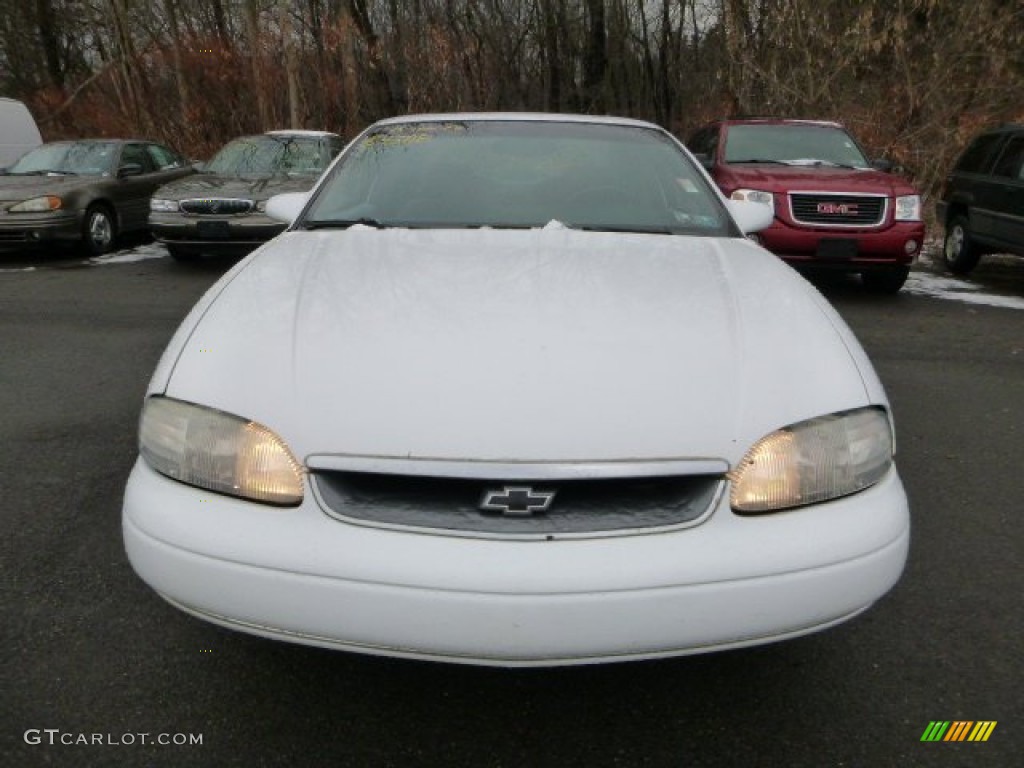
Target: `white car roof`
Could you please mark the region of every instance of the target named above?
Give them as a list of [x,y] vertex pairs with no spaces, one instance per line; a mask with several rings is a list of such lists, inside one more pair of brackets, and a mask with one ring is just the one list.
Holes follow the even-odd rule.
[[277,136],[288,135],[298,136],[319,137],[337,137],[335,133],[326,131],[297,129],[285,129],[281,130],[265,131],[266,135],[273,135]]
[[389,125],[420,122],[487,121],[591,123],[661,129],[658,125],[645,121],[622,117],[556,113],[518,112],[468,112],[464,113],[437,113],[408,115],[390,118],[378,121],[377,125]]

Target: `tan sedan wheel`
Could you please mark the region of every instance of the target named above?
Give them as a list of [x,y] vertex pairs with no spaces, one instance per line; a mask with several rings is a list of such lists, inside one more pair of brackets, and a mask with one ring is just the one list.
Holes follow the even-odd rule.
[[116,240],[116,226],[113,215],[106,206],[97,204],[89,207],[86,213],[83,225],[83,244],[87,252],[94,257],[112,251]]

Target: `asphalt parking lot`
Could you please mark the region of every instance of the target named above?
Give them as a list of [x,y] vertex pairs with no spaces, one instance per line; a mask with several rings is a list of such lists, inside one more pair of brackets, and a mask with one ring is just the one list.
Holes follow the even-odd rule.
[[[1024,493],[1024,259],[984,262],[969,281],[951,281],[925,263],[898,297],[869,296],[848,280],[826,281],[820,287],[860,337],[887,389],[896,414],[898,465],[911,501],[914,528],[909,565],[898,587],[863,617],[822,634],[761,648],[665,661],[567,669],[506,671],[363,657],[271,642],[230,632],[187,617],[160,601],[130,570],[120,540],[120,497],[135,454],[135,424],[146,382],[179,320],[231,262],[211,261],[185,268],[155,246],[143,244],[104,260],[0,255],[0,499],[2,503],[3,637],[0,766],[509,766],[1015,766],[1024,752],[1024,527],[1020,522]],[[935,721],[996,721],[985,743],[924,743],[921,734]]]

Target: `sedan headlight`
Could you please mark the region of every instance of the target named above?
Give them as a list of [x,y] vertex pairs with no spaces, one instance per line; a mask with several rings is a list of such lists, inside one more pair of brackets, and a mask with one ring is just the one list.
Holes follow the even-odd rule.
[[153,212],[177,212],[179,209],[179,202],[174,200],[161,199],[157,198],[151,198],[150,203],[150,210]]
[[255,203],[255,210],[260,213],[265,213],[266,211],[267,200],[260,200]]
[[892,432],[887,413],[881,408],[869,407],[816,418],[781,429],[759,440],[728,477],[732,481],[731,506],[738,513],[762,513],[817,503],[855,493],[876,484],[891,467],[893,452]]
[[895,220],[900,221],[921,221],[921,200],[919,195],[908,195],[906,196],[898,196],[895,200]]
[[151,467],[162,474],[187,484],[217,492],[275,505],[298,505],[303,499],[303,470],[282,439],[265,426],[219,411],[164,397],[151,397],[145,402],[140,425],[140,453]]
[[772,193],[767,191],[748,189],[738,189],[731,192],[730,199],[753,202],[764,204],[770,207],[774,207],[774,197]]
[[7,209],[11,213],[21,213],[44,212],[59,210],[62,206],[62,198],[50,195],[32,198],[21,202]]

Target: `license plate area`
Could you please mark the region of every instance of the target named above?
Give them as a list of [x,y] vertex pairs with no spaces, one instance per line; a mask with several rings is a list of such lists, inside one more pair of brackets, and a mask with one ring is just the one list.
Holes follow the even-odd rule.
[[819,241],[816,254],[818,259],[832,261],[839,261],[850,260],[856,257],[858,253],[857,241],[855,239],[832,238],[828,239],[822,239]]
[[230,231],[229,222],[221,220],[215,220],[213,221],[202,221],[198,222],[198,232],[201,238],[210,239],[227,239],[230,235]]

